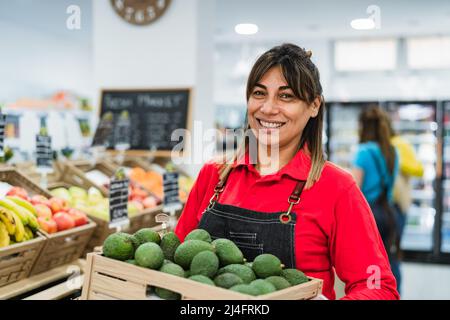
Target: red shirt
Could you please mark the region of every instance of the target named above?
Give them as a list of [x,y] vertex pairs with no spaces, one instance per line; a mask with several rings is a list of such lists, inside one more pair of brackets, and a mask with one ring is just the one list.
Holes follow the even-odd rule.
[[[320,178],[310,189],[304,189],[299,203],[292,208],[297,215],[295,230],[295,245],[296,267],[309,276],[324,280],[322,292],[328,299],[335,299],[334,284],[334,271],[346,285],[344,299],[400,299],[396,287],[396,281],[391,271],[386,252],[380,236],[371,210],[363,195],[350,174],[330,162],[326,162]],[[310,157],[301,149],[289,163],[274,174],[263,176],[246,160],[236,162],[219,199],[219,203],[236,206],[256,211],[267,212],[277,212],[288,209],[288,198],[295,186],[297,180],[306,180],[311,164]],[[211,162],[204,165],[189,196],[175,231],[182,241],[189,232],[196,228],[219,180],[218,165]]]

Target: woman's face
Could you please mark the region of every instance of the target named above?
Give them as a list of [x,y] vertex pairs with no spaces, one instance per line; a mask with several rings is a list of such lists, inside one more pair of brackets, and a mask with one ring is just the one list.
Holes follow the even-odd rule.
[[298,145],[302,133],[309,119],[318,115],[321,100],[317,99],[310,105],[296,97],[283,75],[279,66],[270,69],[255,86],[251,92],[248,102],[248,108],[247,108],[249,124],[259,143],[270,145],[278,144],[280,149],[290,145]]

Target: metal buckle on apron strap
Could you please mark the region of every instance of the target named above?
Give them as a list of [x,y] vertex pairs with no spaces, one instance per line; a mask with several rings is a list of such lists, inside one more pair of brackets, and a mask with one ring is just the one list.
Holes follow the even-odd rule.
[[[291,195],[288,198],[289,207],[287,212],[280,215],[279,218],[280,222],[284,224],[285,224],[289,223],[292,219],[291,215],[290,214],[294,205],[298,204],[300,201],[300,197]],[[293,200],[295,201],[292,201]]]
[[218,199],[219,198],[219,194],[224,190],[224,185],[220,185],[222,186],[216,186],[214,190],[215,193],[214,193],[209,202],[209,204],[207,208],[208,210],[212,208],[214,204]]

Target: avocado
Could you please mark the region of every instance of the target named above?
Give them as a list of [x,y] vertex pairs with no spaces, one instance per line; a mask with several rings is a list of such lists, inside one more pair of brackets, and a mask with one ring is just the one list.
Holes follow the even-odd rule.
[[103,252],[104,256],[114,259],[123,261],[128,260],[133,258],[135,250],[134,246],[129,234],[120,232],[109,235],[106,239],[103,244]]
[[291,285],[286,279],[280,276],[271,276],[267,278],[266,277],[265,281],[270,282],[276,289],[277,290],[281,290],[290,287]]
[[224,266],[232,264],[244,264],[244,257],[240,249],[231,241],[227,239],[221,238],[213,241],[212,244],[214,246],[216,254],[218,255],[220,262],[220,266]]
[[218,270],[218,274],[221,274],[227,272],[235,274],[241,278],[244,282],[245,284],[249,284],[251,282],[256,279],[256,278],[255,274],[251,268],[245,265],[239,264],[230,264]]
[[161,237],[160,237],[159,233],[150,228],[142,228],[132,235],[139,241],[140,245],[141,245],[148,242],[152,242],[157,244],[159,245],[161,241]]
[[282,269],[282,265],[280,260],[275,256],[271,254],[261,254],[254,259],[253,263],[252,268],[256,275],[260,278],[267,278],[267,277],[280,275]]
[[192,275],[194,276],[190,276],[188,279],[202,283],[210,285],[215,286],[214,282],[209,278],[205,276],[201,275]]
[[130,235],[130,238],[133,244],[135,250],[137,250],[137,249],[141,244],[139,240],[133,235]]
[[174,254],[177,248],[180,244],[180,241],[177,235],[173,232],[169,232],[164,235],[163,236],[161,240],[160,246],[163,251],[165,258],[169,260],[174,261]]
[[301,271],[296,269],[290,268],[282,270],[281,275],[283,277],[293,286],[304,283],[309,281],[306,275]]
[[173,262],[167,259],[164,259],[163,261],[163,265],[171,263],[173,263]]
[[214,278],[214,282],[216,286],[228,289],[236,285],[240,284],[244,284],[243,280],[239,277],[236,275],[232,273],[224,273],[219,275]]
[[276,290],[275,286],[271,283],[265,280],[262,279],[258,279],[251,282],[250,285],[251,286],[257,289],[259,293],[259,295],[262,295],[270,293],[277,291]]
[[[184,278],[184,271],[182,267],[174,263],[169,263],[162,266],[159,271]],[[163,288],[155,287],[155,291],[156,295],[163,299],[170,300],[179,300],[181,299],[181,295],[177,293]]]
[[259,290],[255,287],[248,284],[239,284],[230,288],[230,290],[238,292],[245,294],[254,296],[258,296],[259,294]]
[[130,264],[137,265],[136,261],[134,260],[136,259],[128,259],[130,260],[126,260],[125,262]]
[[210,235],[206,230],[202,229],[195,229],[189,233],[185,238],[185,241],[190,240],[200,240],[205,241],[211,243],[212,240]]
[[207,277],[213,277],[217,273],[219,266],[219,259],[214,252],[208,251],[202,251],[195,255],[190,265],[190,275],[203,275]]
[[138,265],[144,267],[156,270],[160,268],[164,262],[164,256],[162,251],[160,247],[155,243],[151,242],[147,242],[139,246],[135,254],[135,259]]
[[175,252],[174,257],[174,262],[178,264],[184,268],[184,269],[188,269],[195,255],[203,251],[214,251],[213,247],[210,243],[200,240],[188,240],[179,245]]

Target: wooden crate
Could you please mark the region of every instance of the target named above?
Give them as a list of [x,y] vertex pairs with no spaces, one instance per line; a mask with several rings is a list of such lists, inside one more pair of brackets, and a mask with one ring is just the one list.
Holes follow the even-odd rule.
[[87,259],[86,268],[82,292],[81,299],[86,300],[114,300],[118,299],[129,300],[138,300],[151,299],[148,293],[150,287],[161,287],[181,294],[183,300],[302,300],[311,299],[317,296],[321,293],[322,285],[322,280],[313,278],[309,278],[309,282],[257,297],[243,294],[221,288],[208,285],[161,272],[140,267],[123,262],[104,257],[99,253],[89,253]]
[[38,232],[37,237],[31,240],[11,245],[0,249],[0,287],[2,287],[26,278],[29,276],[33,266],[47,240],[45,236]]
[[[36,162],[29,161],[25,162],[14,164],[14,168],[19,172],[35,183],[40,185],[41,181],[41,174],[37,172]],[[49,185],[57,181],[61,180],[60,175],[61,177],[61,169],[60,162],[54,160],[52,163],[53,168],[53,172],[46,175],[47,183]]]
[[12,167],[5,167],[0,169],[0,181],[8,183],[14,186],[22,187],[29,193],[34,195],[35,194],[42,195],[47,197],[51,197],[50,193],[46,190],[41,188],[38,184],[32,181],[22,174],[16,169]]
[[35,275],[43,272],[77,260],[84,254],[85,249],[91,238],[96,227],[96,223],[90,220],[89,220],[88,224],[59,232],[53,234],[49,234],[43,231],[43,233],[47,239],[47,240],[42,250],[31,271],[30,275]]

